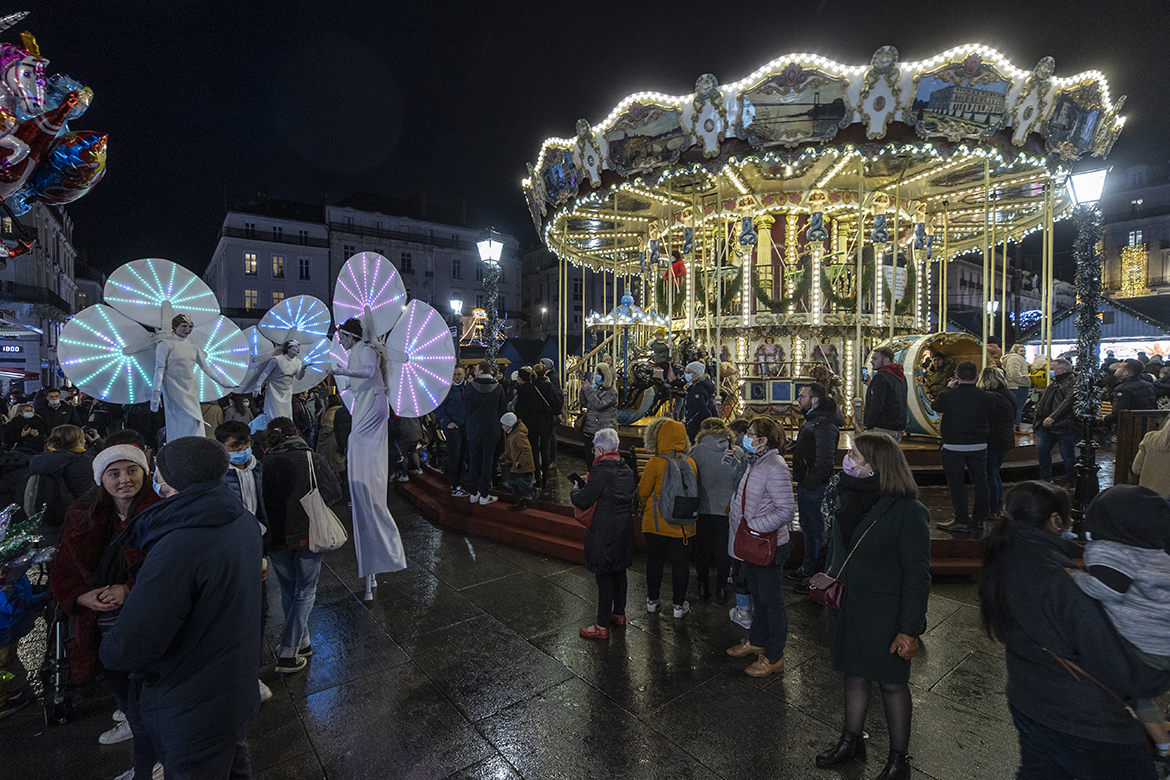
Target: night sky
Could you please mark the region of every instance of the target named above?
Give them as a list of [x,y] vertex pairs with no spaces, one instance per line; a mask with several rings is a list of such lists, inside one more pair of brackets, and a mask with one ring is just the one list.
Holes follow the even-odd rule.
[[1113,4],[1083,0],[896,4],[873,1],[516,3],[424,2],[128,2],[83,4],[61,1],[18,3],[0,11],[30,10],[31,15],[3,36],[16,41],[21,30],[33,31],[53,72],[65,73],[94,89],[93,105],[71,128],[109,132],[109,170],[95,190],[68,208],[76,224],[75,242],[92,264],[107,272],[124,262],[146,256],[169,258],[200,272],[211,257],[226,202],[239,203],[255,193],[310,202],[336,201],[358,190],[405,197],[424,187],[431,202],[467,203],[471,225],[495,225],[516,234],[525,246],[537,241],[518,184],[544,137],[572,135],[578,117],[597,123],[626,95],[641,90],[688,94],[701,73],[712,72],[724,83],[740,79],[774,57],[801,50],[860,65],[881,45],[895,45],[903,61],[923,59],[960,44],[980,42],[1001,50],[1018,68],[1031,69],[1042,56],[1054,56],[1058,77],[1096,67],[1107,76],[1114,98],[1127,93],[1127,124],[1108,162],[1166,162],[1170,121],[1170,2],[1141,0]]

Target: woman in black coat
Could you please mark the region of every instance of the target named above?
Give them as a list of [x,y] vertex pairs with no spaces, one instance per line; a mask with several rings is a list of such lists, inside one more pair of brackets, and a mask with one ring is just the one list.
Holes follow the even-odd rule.
[[535,470],[534,477],[539,487],[543,488],[547,480],[549,464],[548,453],[548,442],[552,432],[552,409],[551,384],[546,380],[538,381],[532,369],[525,367],[518,371],[518,386],[514,411],[527,428],[534,459]]
[[902,780],[911,776],[907,758],[911,723],[910,660],[918,654],[918,637],[926,630],[926,612],[930,586],[929,511],[918,501],[914,477],[898,444],[885,433],[868,433],[856,437],[833,495],[825,499],[834,507],[826,574],[839,580],[845,589],[841,609],[826,608],[834,669],[844,672],[845,723],[838,744],[816,756],[817,767],[826,768],[865,758],[866,750],[862,732],[874,680],[880,684],[890,742],[889,760],[877,780]]
[[976,386],[995,395],[995,407],[991,416],[987,452],[986,469],[989,492],[989,514],[998,514],[1002,506],[1003,488],[1001,473],[1001,466],[1009,450],[1013,448],[1016,442],[1014,429],[1016,409],[1016,400],[1007,386],[1002,372],[994,368],[984,368],[977,381]]
[[625,610],[627,587],[626,571],[632,563],[634,529],[633,516],[636,482],[632,471],[619,455],[619,436],[613,428],[604,428],[594,434],[592,456],[595,460],[586,477],[575,482],[570,498],[575,508],[583,510],[595,505],[592,523],[586,530],[585,551],[586,568],[596,576],[599,594],[597,622],[593,625],[578,630],[581,637],[605,639],[609,637],[609,622],[625,626],[626,620]]
[[16,407],[10,420],[5,424],[4,433],[4,443],[6,448],[10,449],[18,445],[40,452],[44,449],[45,443],[48,433],[45,422],[40,416],[36,415],[32,404],[21,404]]

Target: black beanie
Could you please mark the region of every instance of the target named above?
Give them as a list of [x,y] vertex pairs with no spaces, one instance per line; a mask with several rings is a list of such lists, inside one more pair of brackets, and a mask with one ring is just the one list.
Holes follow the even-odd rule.
[[222,478],[229,468],[229,460],[225,447],[216,440],[203,437],[192,436],[180,438],[166,444],[159,452],[157,459],[158,470],[164,481],[176,491],[181,491],[193,485]]
[[1094,540],[1110,541],[1146,549],[1163,549],[1170,553],[1170,503],[1156,492],[1148,488],[1132,485],[1118,485],[1103,491],[1089,505],[1086,516],[1086,528]]

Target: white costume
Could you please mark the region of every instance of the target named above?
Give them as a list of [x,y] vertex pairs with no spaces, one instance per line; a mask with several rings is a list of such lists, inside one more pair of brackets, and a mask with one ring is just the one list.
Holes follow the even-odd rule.
[[299,380],[304,378],[307,367],[300,357],[290,358],[282,352],[271,359],[256,383],[257,393],[267,380],[267,390],[265,398],[264,411],[270,421],[278,417],[292,418],[292,387],[294,379]]
[[359,577],[406,569],[406,558],[397,527],[387,507],[389,465],[388,434],[389,405],[385,378],[376,349],[368,342],[359,342],[349,351],[347,369],[334,371],[338,375],[349,377],[354,399],[352,414],[352,428],[349,439],[348,479],[351,493],[354,540],[357,553]]
[[156,348],[156,360],[153,384],[153,396],[156,400],[160,395],[164,400],[167,441],[173,441],[181,437],[194,436],[204,437],[206,428],[202,413],[199,396],[199,387],[195,374],[197,367],[207,373],[213,380],[222,385],[203,350],[188,338],[181,338],[173,334],[159,342]]

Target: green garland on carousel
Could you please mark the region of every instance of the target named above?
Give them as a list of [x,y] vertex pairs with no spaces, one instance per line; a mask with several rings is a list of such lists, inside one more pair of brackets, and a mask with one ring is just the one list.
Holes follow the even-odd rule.
[[[799,300],[811,290],[812,275],[809,269],[801,271],[801,276],[792,295],[775,300],[764,290],[757,275],[752,276],[752,285],[757,301],[773,313],[779,313],[782,308]],[[912,263],[907,268],[907,282],[903,296],[895,302],[895,313],[900,315],[913,311],[917,286],[917,269]],[[822,293],[827,301],[843,309],[856,309],[856,297],[849,297],[836,294],[822,271],[821,285]],[[862,279],[862,291],[864,295],[873,289],[874,269],[873,263],[866,263],[863,268]],[[883,301],[889,300],[890,292],[890,285],[883,279]]]
[[[720,303],[720,311],[726,312],[729,307],[741,289],[743,274],[743,268],[741,265],[734,280],[725,285],[723,297]],[[695,296],[697,303],[696,316],[704,316],[701,310],[705,308],[701,302],[706,300],[706,284],[703,274],[696,274],[695,279]],[[681,292],[674,296],[672,317],[680,317],[684,313],[686,294]],[[657,300],[662,303],[662,308],[666,307],[667,294],[664,279],[660,278],[656,282]]]

